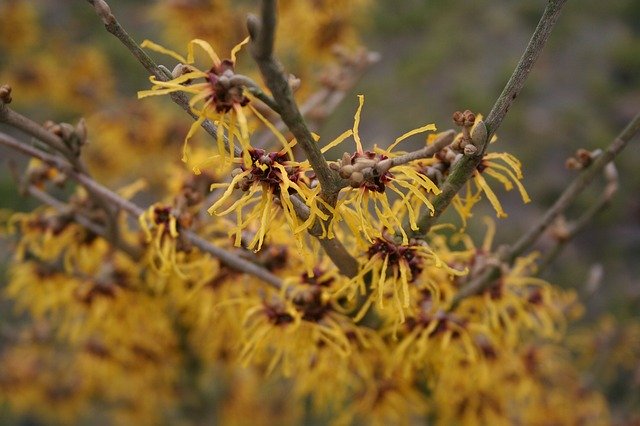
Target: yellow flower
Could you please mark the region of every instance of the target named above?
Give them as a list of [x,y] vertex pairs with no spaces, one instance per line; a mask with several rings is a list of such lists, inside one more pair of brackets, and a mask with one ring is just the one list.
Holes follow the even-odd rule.
[[434,251],[424,242],[415,241],[408,244],[399,244],[388,238],[384,237],[375,239],[366,252],[367,259],[361,267],[358,274],[349,282],[340,288],[338,292],[347,292],[349,299],[353,299],[359,293],[368,297],[356,317],[356,321],[362,318],[367,311],[374,303],[380,312],[385,312],[385,301],[391,298],[393,307],[391,316],[395,323],[403,323],[411,306],[411,300],[420,292],[416,291],[431,287],[429,280],[419,278],[426,267],[431,265],[437,268],[441,268],[451,275],[462,275],[467,271],[459,271],[450,267],[440,259]]
[[363,336],[350,318],[337,312],[329,295],[324,287],[330,283],[325,281],[311,279],[306,275],[309,284],[302,284],[302,288],[290,287],[292,295],[273,295],[248,310],[243,321],[243,346],[240,358],[245,365],[251,362],[266,366],[268,374],[281,364],[283,375],[296,377],[299,372],[311,367],[319,351],[330,351],[339,362],[346,363],[353,347],[349,333],[361,340]]
[[149,253],[149,263],[153,270],[163,275],[173,273],[182,278],[187,278],[181,269],[180,264],[184,263],[183,240],[181,240],[179,232],[181,228],[181,224],[170,206],[164,205],[158,203],[151,206],[138,218],[139,224],[145,235],[146,242],[151,243]]
[[[425,205],[433,212],[433,206],[425,194],[429,192],[436,194],[442,192],[431,180],[412,166],[404,165],[392,166],[390,159],[399,154],[391,152],[396,145],[411,136],[428,131],[436,130],[435,125],[429,124],[410,131],[399,137],[386,149],[375,147],[373,151],[364,151],[359,134],[360,117],[365,97],[359,94],[359,105],[354,118],[354,125],[351,133],[355,142],[356,150],[353,154],[345,153],[341,161],[333,166],[350,185],[336,207],[340,219],[344,219],[355,235],[363,234],[368,242],[380,237],[385,229],[397,232],[402,235],[403,243],[408,244],[408,237],[404,229],[401,211],[406,210],[409,224],[412,230],[418,230],[417,219],[421,206]],[[389,191],[400,198],[393,205],[389,200]],[[339,138],[323,149],[335,146],[344,139]],[[370,214],[372,204],[375,215]]]
[[[261,149],[249,148],[248,153],[251,163],[248,167],[244,165],[242,160],[234,159],[233,163],[241,163],[232,172],[233,177],[230,183],[211,184],[211,188],[225,188],[224,192],[208,210],[210,214],[221,216],[234,212],[236,216],[236,225],[228,232],[235,237],[235,246],[241,246],[244,230],[255,224],[254,235],[246,242],[245,247],[256,251],[260,250],[268,234],[276,229],[282,221],[282,217],[292,233],[301,253],[309,258],[310,254],[304,246],[305,230],[312,226],[317,218],[327,220],[329,216],[319,207],[322,206],[330,211],[330,207],[319,197],[320,190],[319,186],[312,187],[312,181],[307,172],[309,168],[308,164],[292,161],[285,151],[267,152]],[[305,219],[299,219],[294,203],[303,203],[309,209],[309,216]],[[215,163],[220,157],[215,155],[206,163]],[[233,200],[233,195],[242,192],[239,198]],[[325,236],[329,234],[329,230],[325,230]]]
[[[461,219],[464,228],[473,208],[482,198],[482,193],[486,196],[496,213],[497,217],[503,218],[507,216],[503,209],[501,204],[493,190],[489,185],[484,176],[488,176],[502,184],[507,191],[512,190],[515,184],[525,204],[531,202],[530,198],[521,182],[523,178],[520,161],[511,154],[505,152],[497,153],[492,152],[485,155],[473,173],[473,177],[466,183],[464,188],[452,199],[452,204]],[[463,150],[460,143],[463,139],[463,134],[459,133],[450,146],[443,149],[432,158],[420,160],[414,164],[418,171],[441,185],[454,166],[463,156]],[[469,132],[473,135],[475,126],[480,125],[482,117],[479,113],[475,118],[475,123]],[[428,143],[435,139],[436,135],[430,135],[427,142]],[[498,138],[494,135],[490,142],[494,143]]]
[[[188,45],[188,53],[186,58],[175,52],[147,40],[143,41],[142,46],[158,52],[166,54],[178,60],[180,63],[174,72],[175,78],[169,81],[159,81],[153,76],[149,79],[154,85],[151,89],[138,92],[138,98],[157,95],[162,95],[180,91],[193,95],[189,102],[192,112],[199,117],[193,124],[186,137],[183,149],[183,161],[187,161],[188,153],[188,141],[195,132],[206,119],[212,119],[217,125],[217,142],[219,154],[223,156],[226,151],[224,144],[225,132],[228,138],[230,157],[234,155],[234,141],[237,137],[243,149],[243,156],[246,167],[251,162],[247,152],[250,146],[247,119],[242,109],[249,101],[243,90],[243,84],[234,80],[235,75],[234,70],[237,54],[241,47],[249,41],[248,37],[231,50],[231,59],[220,59],[209,43],[200,39],[193,39]],[[207,53],[213,64],[206,72],[194,67],[194,46],[198,46]],[[193,82],[203,78],[204,82]]]

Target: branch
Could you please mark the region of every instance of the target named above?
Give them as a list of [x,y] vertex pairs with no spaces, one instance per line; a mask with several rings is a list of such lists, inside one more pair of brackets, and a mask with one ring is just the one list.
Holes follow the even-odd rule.
[[454,197],[471,177],[484,156],[490,140],[500,126],[507,112],[521,91],[528,76],[534,64],[540,55],[558,19],[562,8],[567,0],[548,0],[547,5],[539,22],[526,48],[515,69],[500,95],[494,104],[485,121],[487,133],[485,142],[477,145],[478,151],[475,155],[465,156],[455,165],[443,185],[441,194],[434,198],[433,203],[435,210],[431,216],[428,211],[418,219],[419,231],[413,236],[424,236],[439,217],[449,205]]
[[494,104],[485,121],[487,128],[489,141],[499,127],[512,104],[520,93],[533,66],[540,55],[559,17],[561,11],[567,0],[548,0],[547,5],[526,49],[521,57],[517,66],[502,92]]
[[[57,168],[82,185],[90,192],[98,194],[103,198],[107,200],[114,206],[128,213],[135,218],[139,217],[145,210],[98,183],[90,177],[73,169],[70,165],[60,158],[46,153],[27,145],[4,133],[0,133],[0,144],[4,145],[31,157],[37,158],[53,167]],[[191,231],[187,230],[181,233],[195,246],[219,259],[223,263],[232,268],[253,275],[278,289],[282,288],[282,283],[279,278],[266,269],[252,263],[208,242]]]
[[[128,49],[143,67],[160,81],[168,81],[174,78],[170,71],[164,67],[156,64],[149,56],[126,31],[111,12],[110,8],[105,0],[87,0],[87,2],[93,5],[97,14],[101,19],[107,31],[120,40],[124,46]],[[195,120],[199,118],[191,109],[187,96],[181,92],[174,92],[170,94],[172,100],[183,109]],[[201,127],[215,139],[217,139],[217,131],[213,123],[208,118],[202,122]],[[240,148],[236,147],[233,153],[239,157],[242,153]],[[229,149],[228,141],[226,135],[224,135],[224,145]]]
[[[316,237],[326,253],[342,274],[350,278],[357,275],[359,267],[358,261],[351,255],[339,239],[335,238],[331,239],[325,238],[319,238],[322,234],[322,227],[317,221],[308,232],[313,236]],[[308,207],[304,202],[294,195],[291,200],[297,215],[303,220],[308,219],[310,212]]]
[[[343,181],[336,172],[331,170],[300,112],[287,79],[280,64],[273,56],[273,52],[276,24],[276,0],[262,0],[261,20],[253,16],[249,16],[247,23],[248,30],[251,38],[251,53],[259,68],[278,106],[280,116],[304,151],[321,186],[320,196],[332,207],[336,205],[339,193],[343,186]],[[321,244],[330,258],[343,274],[347,276],[354,276],[358,265],[357,260],[351,256],[341,242],[336,239],[325,239],[319,238]],[[316,223],[309,232],[318,238],[320,224]]]
[[[603,169],[625,148],[628,143],[640,130],[640,113],[638,113],[600,156],[596,158],[594,162],[578,176],[574,179],[551,207],[547,211],[541,219],[511,247],[501,251],[499,255],[499,260],[509,265],[513,263],[516,258],[530,248],[561,213],[565,211],[569,206],[584,190]],[[490,266],[481,275],[474,278],[463,288],[457,293],[453,300],[451,309],[455,308],[463,299],[480,293],[492,285],[495,280],[501,277],[502,273],[500,266]]]
[[[331,73],[330,77],[321,78],[322,88],[310,95],[300,107],[300,111],[307,122],[311,130],[317,130],[325,119],[335,110],[349,92],[361,78],[369,67],[379,60],[379,54],[364,50],[357,52],[354,56],[350,56],[341,49],[337,49],[336,53],[340,61],[338,68],[332,72],[330,67],[324,72],[327,74]],[[252,145],[258,148],[265,148],[273,139],[273,133],[264,131]],[[285,126],[281,119],[276,119],[273,124],[278,130],[283,131]]]
[[539,275],[549,265],[554,261],[566,245],[580,232],[590,223],[595,216],[608,207],[611,201],[618,189],[618,183],[617,172],[614,164],[611,162],[605,166],[604,173],[607,184],[597,201],[591,205],[588,209],[565,230],[560,236],[556,237],[556,243],[545,255],[542,259],[538,268],[537,274]]
[[45,143],[55,150],[61,153],[66,157],[73,155],[69,149],[59,137],[45,129],[43,126],[16,112],[9,108],[4,102],[0,101],[0,121],[20,130],[33,137]]
[[276,0],[263,0],[261,18],[260,20],[254,16],[248,16],[247,25],[251,39],[251,53],[258,66],[265,81],[279,107],[279,114],[304,151],[320,183],[322,190],[321,196],[331,205],[335,204],[338,192],[342,189],[341,179],[329,167],[327,162],[322,154],[297,106],[287,79],[280,64],[273,56],[273,50],[276,22]]
[[400,156],[381,161],[375,166],[379,174],[394,167],[408,163],[417,160],[431,157],[452,143],[456,133],[454,130],[450,130],[441,133],[433,142],[433,143],[418,150],[404,154]]
[[[43,203],[50,206],[60,213],[65,214],[70,214],[75,222],[97,235],[109,241],[108,230],[103,226],[97,224],[85,216],[78,212],[72,207],[53,197],[49,194],[31,185],[26,188],[27,193]],[[141,258],[142,254],[138,248],[130,245],[121,240],[117,240],[117,248],[126,254],[133,260],[137,260]]]

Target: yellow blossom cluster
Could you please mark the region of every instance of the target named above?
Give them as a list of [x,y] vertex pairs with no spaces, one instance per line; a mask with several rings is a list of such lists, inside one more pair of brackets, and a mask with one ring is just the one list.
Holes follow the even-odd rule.
[[[422,123],[381,147],[362,140],[364,96],[358,96],[352,125],[330,142],[310,133],[320,155],[342,148],[339,160],[325,162],[335,188],[328,188],[298,139],[267,111],[276,97],[242,71],[241,48],[251,40],[236,28],[237,12],[228,1],[166,0],[156,12],[178,38],[194,33],[185,56],[147,40],[141,46],[177,61],[170,78],[151,77],[151,86],[138,91],[139,99],[159,95],[187,96],[186,107],[195,120],[190,127],[153,99],[115,101],[102,110],[114,87],[102,54],[92,49],[73,51],[78,61],[71,78],[61,81],[56,52],[46,52],[5,72],[26,104],[42,97],[80,111],[88,102],[90,143],[82,153],[94,178],[116,189],[118,203],[111,205],[71,178],[90,172],[58,168],[35,160],[28,166],[28,186],[64,196],[69,202],[12,214],[2,225],[14,252],[1,295],[26,322],[7,335],[8,344],[0,347],[0,409],[64,424],[98,421],[117,424],[303,424],[311,420],[335,425],[486,424],[608,424],[610,415],[604,395],[584,383],[573,353],[563,345],[569,320],[578,318],[582,307],[575,292],[553,285],[537,276],[537,252],[504,261],[493,242],[497,224],[487,217],[484,239],[467,230],[474,208],[485,198],[499,219],[507,216],[491,183],[518,190],[524,203],[531,201],[522,183],[522,165],[513,155],[488,148],[463,189],[450,202],[461,218],[422,229],[422,219],[433,217],[437,198],[460,161],[478,152],[470,137],[484,127],[483,116],[465,113],[463,130],[440,149],[433,148],[448,132],[437,133],[436,125]],[[331,1],[281,1],[281,45],[306,74],[326,60],[329,45],[356,41],[351,21],[369,0]],[[633,369],[640,344],[640,331],[630,326],[624,339],[633,345],[609,344],[624,368]],[[495,266],[500,276],[474,292],[461,297],[473,279]],[[0,8],[14,10],[15,19],[34,20],[27,4],[16,0]],[[425,156],[398,149],[403,140],[422,138]],[[574,335],[574,346],[588,354],[593,340],[585,333]],[[287,40],[284,34],[304,26],[303,38]],[[16,32],[14,44],[34,45],[30,38]],[[614,332],[606,320],[598,328],[605,338]],[[345,251],[333,256],[328,248],[340,243]],[[585,354],[578,357],[583,364],[598,363]],[[221,57],[206,39],[230,55]],[[214,137],[209,141],[200,127],[204,125]],[[88,82],[89,91],[71,96]],[[83,226],[78,217],[91,221],[92,227]],[[353,272],[343,266],[351,257]],[[241,269],[249,261],[254,271]]]

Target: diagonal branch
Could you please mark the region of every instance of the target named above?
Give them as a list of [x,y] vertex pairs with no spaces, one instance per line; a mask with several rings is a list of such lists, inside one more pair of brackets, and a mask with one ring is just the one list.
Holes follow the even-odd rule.
[[[590,166],[574,179],[556,201],[536,224],[510,247],[505,248],[500,254],[499,261],[511,265],[518,256],[529,250],[543,233],[559,215],[563,213],[594,179],[626,146],[631,139],[640,132],[640,112],[628,124],[625,128],[614,140],[610,145]],[[460,302],[466,298],[480,293],[492,285],[502,274],[501,266],[490,266],[482,274],[474,278],[456,294],[452,303],[452,309],[456,307]]]
[[556,243],[545,255],[541,260],[537,272],[538,276],[549,265],[554,261],[566,245],[591,222],[594,217],[609,206],[611,201],[618,189],[618,184],[617,171],[613,162],[609,162],[605,167],[603,173],[607,183],[603,191],[595,202],[588,208],[572,223],[568,227],[565,232],[562,233],[561,237],[556,237]]
[[[32,185],[29,185],[26,189],[27,193],[41,202],[53,208],[60,213],[68,213],[72,215],[74,221],[83,227],[109,241],[108,229],[103,226],[96,223],[82,214],[76,211],[70,206]],[[117,248],[129,256],[133,260],[139,259],[142,255],[141,251],[136,247],[130,245],[121,240],[117,240]]]
[[487,133],[485,141],[478,145],[477,153],[473,155],[466,155],[456,164],[443,185],[441,194],[434,198],[433,203],[435,210],[432,215],[428,212],[419,218],[418,224],[419,230],[415,236],[424,236],[439,217],[443,213],[464,184],[470,179],[480,163],[488,147],[488,143],[500,126],[507,112],[521,91],[528,76],[534,64],[539,57],[559,17],[561,11],[567,0],[548,0],[547,5],[539,22],[529,42],[512,75],[494,104],[485,121]]

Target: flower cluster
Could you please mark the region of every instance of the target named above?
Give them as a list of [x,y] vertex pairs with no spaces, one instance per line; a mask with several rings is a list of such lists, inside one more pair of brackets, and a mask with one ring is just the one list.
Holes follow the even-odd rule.
[[[519,160],[509,153],[492,151],[497,138],[488,134],[482,116],[468,110],[452,114],[456,129],[437,133],[436,124],[422,124],[392,140],[362,140],[364,96],[359,94],[352,125],[329,143],[311,131],[302,117],[293,127],[281,97],[295,104],[292,93],[309,102],[302,113],[321,109],[316,100],[326,94],[330,106],[343,95],[340,78],[327,78],[320,93],[312,96],[309,81],[331,55],[333,43],[351,45],[356,39],[351,22],[369,0],[281,1],[281,36],[294,29],[297,34],[282,41],[301,71],[302,87],[282,76],[286,94],[270,93],[236,57],[249,38],[230,46],[245,35],[233,25],[239,18],[227,1],[168,0],[160,3],[155,15],[190,38],[185,56],[146,40],[141,46],[176,60],[175,68],[158,67],[149,89],[138,91],[138,98],[167,94],[186,101],[194,121],[190,128],[153,102],[120,101],[106,111],[94,103],[85,125],[48,124],[33,136],[42,140],[24,149],[40,149],[44,135],[59,138],[73,153],[42,152],[58,161],[31,161],[21,186],[50,205],[29,211],[0,214],[7,243],[14,251],[1,293],[18,314],[21,327],[0,327],[0,406],[16,414],[65,424],[81,423],[90,418],[118,424],[198,423],[227,424],[295,424],[306,422],[345,424],[607,424],[611,417],[604,396],[581,377],[580,365],[596,365],[603,375],[615,377],[617,369],[601,368],[605,351],[631,376],[640,352],[640,329],[632,323],[623,328],[606,319],[595,329],[571,334],[571,347],[562,347],[567,328],[583,311],[576,292],[555,286],[538,276],[538,252],[507,256],[492,243],[500,223],[488,218],[485,238],[477,236],[471,219],[483,197],[499,219],[506,216],[494,184],[519,192],[524,203],[529,201]],[[115,87],[102,54],[86,47],[73,50],[71,79],[62,79],[55,52],[45,52],[1,73],[17,81],[15,99],[41,99],[45,93],[74,112],[94,100],[110,100]],[[35,48],[42,32],[28,33],[15,19],[37,26],[30,3],[13,0],[0,9],[0,34],[12,39],[6,52],[12,63],[18,48]],[[476,158],[461,191],[451,195],[452,177],[468,160]],[[215,34],[216,45],[231,51],[223,60],[205,39]],[[439,215],[450,201],[461,220]],[[201,126],[214,136],[212,145],[189,140],[204,137]],[[69,134],[81,135],[82,143],[70,144]],[[106,1],[96,0],[94,6],[105,10]],[[332,157],[347,141],[353,145]],[[411,142],[417,150],[401,150]],[[580,169],[593,164],[583,158]]]

